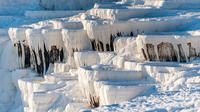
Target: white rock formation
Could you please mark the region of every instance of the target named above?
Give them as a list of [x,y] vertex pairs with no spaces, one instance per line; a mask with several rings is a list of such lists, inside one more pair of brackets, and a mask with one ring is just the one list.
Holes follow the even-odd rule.
[[200,41],[198,36],[184,35],[139,35],[137,39],[137,43],[139,52],[143,55],[146,60],[154,61],[158,60],[163,61],[176,61],[183,62],[188,61],[198,56],[200,51],[199,52],[199,47],[198,45],[199,41]]
[[[149,96],[142,96],[146,92],[151,92],[155,85],[153,97],[159,92],[178,91],[183,88],[191,92],[194,90],[198,94],[199,82],[199,61],[193,60],[198,57],[200,52],[199,45],[200,41],[199,36],[199,20],[200,16],[199,9],[200,0],[95,0],[14,0],[0,0],[0,78],[0,112],[8,111],[10,112],[14,111],[37,112],[50,112],[77,111],[91,107],[97,107],[103,105],[117,104],[134,98],[140,96],[136,100],[140,100]],[[183,98],[191,103],[190,108],[195,108],[200,106],[195,95],[194,99]],[[184,109],[188,109],[188,103],[182,103]],[[166,106],[169,111],[173,111],[174,107]],[[190,62],[191,63],[176,63],[179,62]],[[166,93],[168,96],[174,92]],[[175,61],[165,63],[165,61]],[[138,108],[136,105],[132,108]]]
[[[85,67],[83,67],[79,68],[78,73],[78,77],[79,83],[81,87],[82,92],[84,95],[88,100],[89,104],[93,107],[95,107],[101,105],[108,105],[114,103],[114,102],[117,103],[120,101],[124,101],[131,97],[134,97],[144,90],[137,90],[140,92],[131,95],[132,96],[127,95],[129,96],[120,99],[116,99],[116,102],[111,100],[107,101],[109,96],[110,95],[103,96],[102,97],[103,93],[99,95],[99,92],[103,92],[110,93],[111,95],[110,91],[105,90],[101,90],[101,84],[95,84],[95,81],[101,81],[99,80],[105,81],[103,80],[110,81],[127,81],[140,80],[146,77],[141,73],[143,72],[137,71],[130,71],[114,70],[113,67],[112,67],[100,65],[99,66]],[[114,88],[112,88],[112,84],[111,83],[111,88],[107,90],[114,90],[115,86],[113,84]],[[133,88],[133,90],[130,94],[133,92],[134,93],[134,88],[137,89],[135,87],[131,87],[129,88]],[[116,89],[116,91],[120,91],[120,89]],[[102,84],[102,87],[104,87],[104,84]],[[124,89],[126,92],[126,87]],[[115,97],[114,95],[113,97]],[[119,93],[120,95],[120,92]]]
[[90,66],[98,64],[112,64],[112,60],[116,55],[115,53],[111,52],[104,52],[88,51],[84,51],[82,52],[75,52],[74,55],[76,66],[77,68],[81,66]]

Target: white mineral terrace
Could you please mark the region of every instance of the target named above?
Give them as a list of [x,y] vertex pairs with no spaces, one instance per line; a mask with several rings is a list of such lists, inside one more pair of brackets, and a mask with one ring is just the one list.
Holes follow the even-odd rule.
[[152,112],[156,111],[161,112],[199,112],[200,102],[200,59],[199,61],[200,53],[200,0],[0,0],[0,104],[0,112],[81,112],[85,111],[98,112]]
[[[163,55],[168,56],[165,54],[161,54],[165,52],[169,54],[167,55],[174,55],[170,53],[174,48],[175,52],[176,57],[177,55],[177,61],[184,61],[180,59],[183,58],[185,58],[185,61],[188,61],[190,58],[191,57],[199,56],[200,49],[199,48],[199,44],[200,40],[199,36],[183,35],[139,35],[137,39],[137,41],[138,51],[139,49],[141,53],[143,48],[144,50],[144,56],[145,54],[150,61],[151,56],[150,58],[151,53],[155,53],[156,55],[155,60],[160,60],[159,57],[159,56]],[[163,44],[161,43],[166,44],[171,44],[173,48],[169,48],[171,47],[169,46],[162,45],[166,47],[162,49],[165,50],[167,50],[163,52],[159,51],[159,45]],[[150,44],[154,45],[152,47],[154,48],[150,49],[148,45],[151,45]],[[169,51],[170,49],[171,51]]]

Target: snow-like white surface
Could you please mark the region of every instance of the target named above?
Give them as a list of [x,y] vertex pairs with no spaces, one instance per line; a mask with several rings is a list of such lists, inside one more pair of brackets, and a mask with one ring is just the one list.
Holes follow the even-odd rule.
[[[200,51],[199,46],[199,20],[200,18],[199,7],[200,0],[100,0],[18,0],[0,0],[0,80],[0,112],[74,112],[83,111],[92,107],[100,106],[99,108],[88,110],[91,111],[173,111],[200,112],[200,96],[199,92],[200,88],[200,66],[198,56]],[[177,45],[181,43],[187,63],[172,62],[147,62],[143,59],[141,48],[146,49],[146,44],[151,44],[155,47],[162,42],[167,42],[173,45],[177,53],[178,61],[180,61],[179,51]],[[62,49],[64,59],[48,64],[50,52],[52,46],[56,47],[59,51]],[[40,66],[43,71],[42,77],[38,77],[38,75],[33,68],[36,64],[33,58],[33,49],[35,52],[35,58]],[[25,65],[25,57],[31,62],[31,67],[24,69]],[[31,55],[25,55],[25,49],[22,45],[27,45]],[[20,41],[22,49],[15,47]],[[197,55],[190,56],[195,49]],[[158,61],[158,53],[156,49],[156,56]],[[23,54],[18,54],[19,50]],[[192,44],[189,48],[189,42]],[[41,49],[41,53],[37,52]]]
[[[84,101],[85,100],[81,101],[81,97],[82,97],[79,91],[80,91],[78,86],[76,83],[77,83],[77,79],[75,76],[71,76],[69,73],[63,74],[65,73],[59,74],[55,74],[57,73],[44,77],[46,78],[36,77],[29,77],[21,79],[18,81],[21,92],[22,92],[23,106],[26,107],[27,111],[27,112],[31,111],[32,112],[38,111],[36,112],[55,111],[64,111],[66,106],[71,103],[73,102],[76,103],[80,103],[80,104],[84,102]],[[60,106],[55,106],[58,105]]]
[[[128,71],[116,70],[112,67],[103,65],[95,65],[91,67],[83,67],[79,68],[78,73],[78,78],[81,89],[85,97],[90,101],[91,99],[91,97],[99,97],[100,103],[100,105],[108,105],[114,103],[119,103],[120,101],[124,101],[132,97],[134,97],[144,90],[140,89],[139,89],[137,93],[133,94],[137,86],[130,86],[130,88],[126,86],[124,87],[117,86],[117,87],[111,84],[110,85],[109,87],[106,87],[110,84],[106,85],[101,83],[99,84],[94,82],[97,81],[101,80],[116,81],[123,81],[140,80],[146,77],[145,76],[142,72],[138,71]],[[113,97],[117,97],[117,94],[115,95],[111,95],[113,94],[112,92],[117,92],[119,93],[118,95],[122,94],[129,89],[131,89],[130,93],[127,93],[128,96],[127,97],[123,97],[115,100],[112,99],[116,99]],[[114,98],[109,100],[110,95],[111,96]]]
[[[147,95],[143,95],[136,98],[127,102],[120,103],[119,105],[104,106],[96,109],[92,110],[92,112],[96,112],[96,111],[100,112],[117,111],[181,111],[198,112],[199,110],[199,103],[198,99],[200,98],[199,89],[200,84],[199,79],[199,68],[198,70],[199,64],[199,60],[197,61],[193,61],[193,62],[189,64],[167,63],[147,63],[143,65],[145,70],[147,70],[148,74],[150,74],[151,78],[157,82],[156,86],[157,87],[152,90],[148,91],[153,94]],[[134,68],[133,64],[131,68]],[[130,61],[129,64],[131,63]],[[158,69],[160,70],[155,70]]]
[[70,68],[70,65],[69,65],[65,63],[54,63],[54,72],[57,73],[68,72]]
[[73,55],[73,51],[74,52],[82,50],[88,49],[90,48],[90,44],[87,34],[85,30],[62,30],[62,35],[65,47],[66,47],[67,51],[66,51],[68,56],[69,56]]
[[[15,54],[15,50],[13,46],[13,43],[10,41],[5,41],[4,43],[0,44],[1,48],[0,47],[1,51],[0,49],[1,52],[0,57],[0,67],[1,69],[10,70],[14,70],[18,67],[16,62],[17,58]],[[8,62],[12,62],[13,63],[8,63]],[[9,55],[9,59],[8,57]]]
[[99,97],[100,101],[100,105],[105,105],[118,104],[124,101],[125,101],[129,100],[139,95],[144,93],[149,90],[152,86],[153,85],[141,85],[133,84],[133,82],[137,82],[136,81],[130,82],[126,81],[125,83],[123,82],[113,82],[99,81],[95,81],[94,84],[95,92]]
[[175,111],[186,112],[184,111],[191,112],[199,112],[199,105],[200,107],[199,100],[200,96],[199,91],[199,89],[193,89],[191,90],[187,89],[185,90],[181,90],[177,92],[167,92],[155,93],[149,96],[141,96],[134,99],[130,101],[119,104],[121,105],[103,106],[103,107],[92,110],[92,112],[103,112],[118,111],[116,112],[125,111],[137,111],[135,112],[144,111],[153,111],[164,112]]
[[186,28],[187,26],[191,24],[193,20],[192,20],[187,17],[181,18],[183,17],[174,17],[170,18],[164,18],[154,19],[156,18],[150,19],[131,19],[128,21],[114,21],[106,20],[108,21],[100,20],[101,21],[95,20],[87,20],[87,19],[83,21],[84,29],[87,29],[87,33],[89,37],[91,40],[95,40],[97,42],[101,42],[104,44],[102,48],[106,49],[106,44],[110,44],[111,40],[110,38],[112,34],[112,36],[117,37],[118,35],[116,34],[121,33],[121,35],[130,36],[132,31],[132,35],[142,34],[144,33],[163,32],[167,32],[177,30],[182,30]]
[[39,19],[43,18],[44,19],[55,18],[62,17],[66,17],[75,15],[79,13],[81,13],[84,11],[26,11],[25,16],[30,18]]
[[76,66],[77,68],[81,66],[90,66],[98,64],[112,64],[112,60],[115,56],[116,54],[112,52],[104,52],[88,51],[84,51],[82,52],[75,52],[74,55]]

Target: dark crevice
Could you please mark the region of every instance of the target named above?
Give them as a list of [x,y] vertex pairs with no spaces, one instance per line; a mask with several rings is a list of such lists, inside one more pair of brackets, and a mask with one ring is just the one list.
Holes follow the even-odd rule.
[[92,45],[92,48],[95,52],[96,48],[95,43],[96,45],[95,40],[92,40],[90,41]]
[[104,51],[104,47],[102,42],[100,41],[99,40],[100,51]]
[[134,36],[133,31],[132,33],[131,31],[130,36]]
[[123,33],[120,32],[116,33],[116,35],[111,34],[109,40],[110,38],[110,43],[103,43],[102,41],[96,40],[90,40],[92,47],[93,50],[96,51],[114,51],[114,41],[116,37],[122,36],[122,34]]
[[145,59],[146,61],[147,59],[147,57],[143,48],[142,47],[142,52]]
[[172,44],[167,42],[165,43],[163,42],[161,43],[157,46],[159,58],[160,61],[172,61],[177,62],[178,60],[177,59],[177,55],[175,50]]
[[155,51],[154,46],[153,44],[146,44],[147,52],[147,54],[149,58],[148,60],[151,61],[156,61],[156,55]]
[[22,49],[20,41],[19,43],[17,43],[18,52],[18,56],[21,57],[22,57]]
[[100,103],[99,101],[99,97],[95,97],[91,95],[89,95],[90,97],[89,103],[91,108],[94,108],[99,107]]
[[62,62],[64,58],[64,54],[63,47],[60,51],[59,56],[60,54],[60,62]]
[[115,35],[114,37],[111,33],[110,38],[110,50],[113,51],[114,51],[114,43],[113,45],[115,37]]
[[44,46],[44,54],[45,62],[46,72],[48,70],[50,62],[49,53],[46,48],[45,43]]
[[[50,52],[44,43],[43,47],[44,45],[43,49],[39,48],[38,47],[38,52],[35,51],[35,49],[31,48],[27,45],[25,44],[21,44],[19,40],[19,42],[14,44],[14,46],[17,50],[18,57],[20,58],[24,57],[24,59],[22,63],[24,63],[24,68],[32,67],[32,68],[36,70],[37,73],[41,76],[43,76],[44,73],[46,73],[49,67],[50,63],[54,64],[56,62],[62,62],[64,59],[64,52],[63,48],[59,49],[58,50],[57,46],[51,46]],[[78,51],[78,49],[74,49],[74,51]],[[23,51],[24,49],[24,53]]]
[[188,43],[187,44],[189,48],[189,55],[188,59],[190,60],[191,58],[195,58],[197,56],[196,49],[192,47],[191,43],[190,42]]
[[118,32],[117,34],[118,38],[120,36],[122,36],[121,32]]
[[27,68],[31,66],[31,62],[29,61],[31,61],[31,57],[30,50],[28,45],[23,44],[24,50],[25,61],[24,62],[24,67]]
[[56,46],[51,46],[51,50],[49,55],[50,57],[50,63],[54,64],[55,62],[59,60],[59,48],[58,50]]
[[106,51],[110,51],[110,47],[109,44],[106,44]]
[[181,62],[186,62],[186,57],[185,57],[183,49],[181,44],[176,45],[178,46],[179,53],[180,61]]
[[38,68],[38,63],[36,54],[35,50],[32,49],[34,60],[35,60],[36,70],[38,72],[38,70],[37,70],[39,67]]
[[39,48],[39,52],[38,52],[40,60],[40,65],[38,65],[37,71],[40,75],[40,77],[42,73],[43,75],[44,69],[43,58],[42,54],[42,50],[40,49]]

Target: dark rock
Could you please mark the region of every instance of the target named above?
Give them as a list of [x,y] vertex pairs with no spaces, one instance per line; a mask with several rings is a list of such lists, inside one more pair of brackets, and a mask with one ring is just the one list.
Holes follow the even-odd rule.
[[99,43],[100,51],[104,51],[104,46],[102,42],[101,41],[97,42]]
[[37,69],[37,71],[41,76],[44,72],[44,62],[43,64],[44,60],[43,62],[42,50],[40,48],[38,52],[40,60],[40,64],[36,67],[39,67]]
[[134,36],[133,31],[132,33],[131,31],[130,36]]
[[17,44],[18,52],[18,56],[21,57],[22,57],[22,47],[20,42],[18,43]]
[[196,53],[196,49],[192,47],[191,43],[187,43],[187,44],[189,48],[189,55],[188,59],[190,60],[191,58],[195,58],[197,56]]
[[89,103],[91,108],[94,108],[99,107],[100,103],[99,101],[99,97],[94,96],[90,95]]
[[161,43],[157,46],[159,58],[160,61],[175,61],[176,62],[177,61],[177,57],[176,52],[172,44],[167,42],[165,43],[163,42]]
[[37,57],[36,53],[34,49],[32,49],[34,59],[36,68],[37,74],[38,72],[38,67],[39,69],[38,64]]
[[117,34],[118,38],[120,36],[122,36],[121,32],[118,32]]
[[110,51],[110,47],[109,44],[106,44],[106,51]]
[[49,67],[50,61],[49,53],[46,48],[46,47],[44,43],[44,52],[45,64],[46,70],[44,71],[47,71]]
[[62,47],[59,53],[60,57],[60,61],[61,63],[64,59],[64,52]]
[[116,37],[111,34],[110,37],[110,51],[114,51],[114,47],[113,43],[115,38]]
[[24,56],[25,58],[24,63],[24,67],[27,68],[31,66],[31,57],[30,50],[28,45],[23,44],[24,50]]
[[179,54],[180,58],[180,62],[186,62],[186,58],[181,44],[176,45],[178,46]]
[[50,63],[55,64],[53,63],[59,60],[59,48],[58,50],[56,46],[51,46],[50,55],[49,53],[50,59]]
[[148,55],[147,53],[149,59],[147,60],[152,61],[156,61],[157,58],[156,55],[155,51],[154,46],[153,44],[146,44],[147,51]]
[[92,48],[95,52],[96,48],[96,44],[95,40],[90,40],[92,45]]
[[147,59],[147,57],[143,48],[142,49],[142,53],[145,59],[146,61]]

